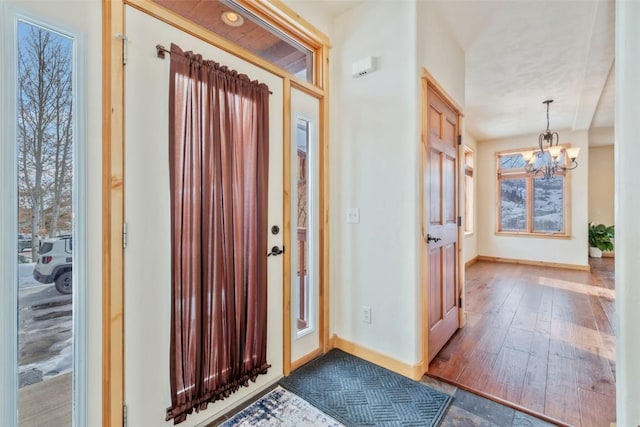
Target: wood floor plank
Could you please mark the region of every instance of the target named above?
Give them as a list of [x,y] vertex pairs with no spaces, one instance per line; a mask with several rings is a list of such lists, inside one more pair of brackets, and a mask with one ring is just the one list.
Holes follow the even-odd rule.
[[547,393],[545,400],[545,414],[552,417],[574,426],[582,426],[582,423],[580,415],[581,413],[579,405],[579,399],[578,394],[569,396],[552,393]]
[[524,296],[526,290],[526,286],[521,282],[517,281],[513,287],[509,295],[505,300],[501,308],[504,311],[511,311],[516,312]]
[[531,307],[527,306],[520,306],[515,314],[512,322],[512,326],[529,331],[534,331],[536,328],[538,317],[537,306],[535,309]]
[[533,332],[528,330],[521,329],[517,327],[512,324],[512,327],[508,330],[503,344],[503,348],[508,348],[526,353],[527,355],[530,352],[533,339]]
[[498,322],[492,322],[490,326],[486,329],[481,337],[476,344],[476,348],[482,351],[497,355],[501,350],[508,332],[509,330],[509,322],[506,326]]
[[603,339],[603,335],[600,333],[595,325],[591,328],[575,324],[572,324],[573,329],[572,333],[573,337],[573,343],[579,348],[592,347],[604,348],[605,345]]
[[577,401],[577,384],[575,364],[573,359],[550,353],[547,364],[547,395],[551,394],[564,396],[568,399],[572,399],[574,405]]
[[478,262],[466,270],[466,304],[468,327],[457,333],[430,365],[429,372],[472,389],[478,390],[579,427],[594,426],[609,426],[615,416],[615,315],[613,258],[593,261],[591,272],[485,262]]
[[593,313],[597,328],[600,333],[611,335],[615,335],[615,332],[609,319],[601,303],[601,298],[593,296],[590,299],[591,308]]
[[[574,348],[571,342],[569,337],[554,335],[552,334],[550,339],[549,346],[549,354],[551,354],[567,358],[573,358],[574,352]],[[552,338],[555,336],[557,338]]]
[[548,334],[539,333],[538,331],[533,333],[531,348],[530,353],[530,357],[540,358],[545,360],[545,365],[548,358],[550,345],[550,338]]
[[616,328],[615,317],[615,301],[610,299],[600,298],[600,303],[614,332],[615,332]]
[[606,396],[599,393],[587,390],[580,390],[580,408],[582,416],[581,427],[594,427],[609,426],[616,420],[615,411],[615,396]]
[[471,358],[475,348],[473,336],[473,330],[470,328],[464,328],[457,332],[445,348],[435,357],[430,366],[430,370],[437,370],[440,374],[446,378],[453,378],[457,380],[457,378]]
[[520,308],[524,307],[529,309],[534,312],[537,312],[539,308],[542,301],[543,293],[543,288],[539,287],[526,286],[526,281],[525,284],[525,290],[519,306]]
[[521,396],[529,357],[528,352],[519,351],[505,346],[500,352],[492,366],[489,376],[485,378],[486,382],[485,388],[487,393],[504,399],[511,402],[519,402]]
[[596,347],[576,350],[574,361],[576,368],[577,385],[581,389],[599,393],[615,398],[615,379],[609,365],[609,360],[599,354],[600,350]]
[[538,319],[546,319],[551,320],[551,312],[553,300],[553,289],[548,287],[543,287],[541,295],[541,301],[540,305],[538,309]]
[[[472,363],[466,364],[457,379],[458,382],[467,386],[473,389],[483,390],[487,380],[491,375],[493,363],[497,357],[497,354],[476,350],[473,355]],[[434,371],[435,374],[439,375],[439,372]]]
[[537,357],[530,354],[526,370],[521,397],[518,403],[524,407],[541,413],[545,413],[545,402],[547,378],[547,357]]

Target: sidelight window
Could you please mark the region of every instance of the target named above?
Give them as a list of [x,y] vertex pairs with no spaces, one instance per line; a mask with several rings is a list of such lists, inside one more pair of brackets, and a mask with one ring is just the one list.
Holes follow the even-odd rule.
[[84,354],[83,287],[84,265],[75,261],[84,258],[84,209],[79,202],[83,197],[82,149],[79,133],[82,104],[78,88],[78,45],[75,37],[28,18],[14,16],[11,51],[15,58],[15,68],[7,69],[7,92],[12,94],[6,120],[11,122],[7,133],[14,144],[3,144],[0,155],[12,159],[13,164],[6,169],[13,172],[4,176],[14,190],[4,189],[6,210],[11,226],[3,225],[7,230],[13,229],[17,238],[17,266],[12,297],[1,300],[3,312],[14,312],[16,321],[13,328],[10,348],[15,348],[15,387],[3,399],[16,407],[12,414],[5,412],[0,424],[26,426],[46,425],[57,426],[84,425],[84,361],[78,355]]

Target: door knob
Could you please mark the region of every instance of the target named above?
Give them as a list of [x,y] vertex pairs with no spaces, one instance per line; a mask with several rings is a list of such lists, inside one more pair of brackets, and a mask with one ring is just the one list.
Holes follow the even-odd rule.
[[427,234],[427,241],[428,243],[434,241],[432,242],[437,242],[441,240],[441,238],[437,237],[433,237],[429,234]]
[[273,256],[280,255],[284,253],[284,245],[282,249],[281,250],[278,246],[274,246],[270,249],[272,250],[266,255],[269,256]]

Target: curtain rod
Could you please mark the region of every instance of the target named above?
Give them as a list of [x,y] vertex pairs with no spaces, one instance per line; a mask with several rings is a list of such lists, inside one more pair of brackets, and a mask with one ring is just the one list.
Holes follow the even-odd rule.
[[[165,60],[166,54],[171,54],[170,50],[167,49],[163,46],[159,44],[157,44],[156,47],[157,53],[157,57]],[[273,92],[269,90],[269,94],[273,94]]]
[[157,52],[157,56],[158,58],[165,59],[166,54],[170,54],[170,51],[163,46],[159,44],[157,44],[156,47]]

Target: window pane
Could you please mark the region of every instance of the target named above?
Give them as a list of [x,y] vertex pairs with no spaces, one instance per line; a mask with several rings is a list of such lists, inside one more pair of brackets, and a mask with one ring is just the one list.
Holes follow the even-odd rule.
[[72,207],[73,191],[74,112],[72,106],[73,40],[56,32],[19,20],[18,27],[18,52],[17,111],[18,219],[19,241],[18,250],[19,274],[18,311],[19,315],[18,340],[19,424],[25,426],[45,425],[53,427],[72,425],[73,325],[72,268],[73,258],[71,240],[73,217]]
[[517,153],[519,154],[501,155],[499,157],[499,170],[511,169],[515,169],[524,168],[525,164],[524,160],[521,154]]
[[473,181],[471,176],[465,176],[465,229],[464,231],[468,233],[472,232],[472,213],[473,205],[472,207],[473,199]]
[[465,162],[464,163],[466,167],[471,167],[472,169],[474,165],[473,156],[473,150],[468,147],[465,146],[465,150],[464,157]]
[[552,178],[536,178],[533,185],[534,189],[534,201],[533,232],[541,232],[556,233],[564,231],[564,176],[559,175]]
[[295,299],[297,303],[295,305],[297,328],[299,333],[311,327],[310,318],[309,254],[310,250],[309,244],[309,220],[308,216],[310,203],[310,193],[311,187],[308,180],[309,176],[308,170],[309,166],[309,160],[310,149],[309,145],[310,137],[310,123],[303,119],[298,119],[296,125],[296,133],[295,137],[297,158],[294,167],[296,179],[297,216],[294,218],[297,232],[297,251],[295,263],[296,269]]
[[502,179],[500,182],[500,231],[526,231],[526,179]]

